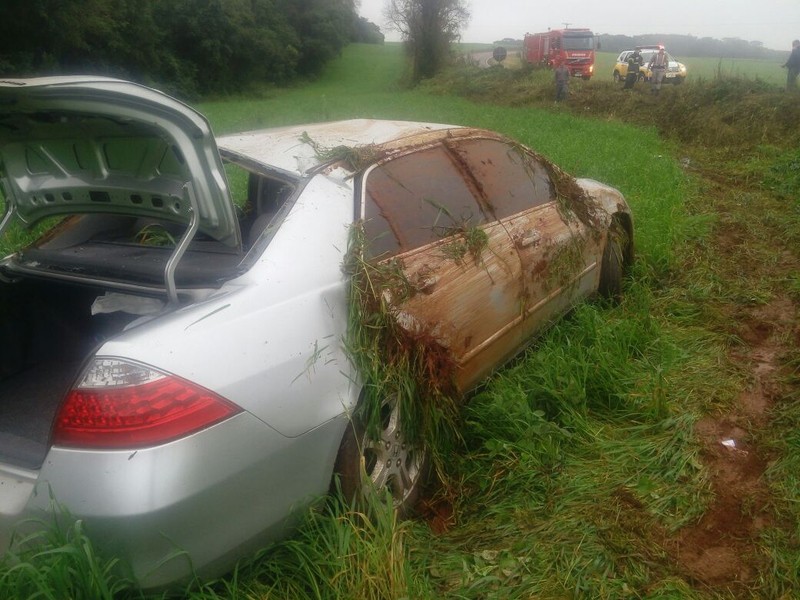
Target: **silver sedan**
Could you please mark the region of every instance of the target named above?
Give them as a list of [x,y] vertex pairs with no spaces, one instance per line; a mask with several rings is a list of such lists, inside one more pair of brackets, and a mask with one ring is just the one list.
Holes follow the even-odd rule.
[[0,82],[0,172],[5,209],[0,232],[39,226],[47,232],[0,261],[0,541],[4,549],[29,517],[49,519],[62,512],[83,520],[98,546],[128,561],[143,587],[163,586],[197,574],[209,576],[224,572],[240,557],[288,533],[304,508],[327,493],[336,472],[347,494],[357,494],[366,481],[390,491],[399,510],[407,510],[417,498],[425,471],[425,442],[407,437],[394,391],[380,392],[377,428],[360,421],[358,409],[375,383],[352,353],[353,251],[357,248],[363,268],[391,270],[395,283],[370,292],[396,331],[442,358],[437,385],[460,397],[522,348],[540,328],[597,290],[610,297],[620,294],[623,269],[632,262],[632,216],[620,192],[594,181],[570,177],[534,151],[491,131],[441,124],[363,120],[293,126],[214,138],[206,120],[191,108],[152,89],[114,79],[65,77]]

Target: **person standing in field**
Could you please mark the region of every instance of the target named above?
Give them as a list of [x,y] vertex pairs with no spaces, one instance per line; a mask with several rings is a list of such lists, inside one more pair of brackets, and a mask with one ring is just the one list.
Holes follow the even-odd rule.
[[795,39],[792,43],[792,50],[790,55],[783,67],[788,69],[787,76],[787,91],[791,91],[797,89],[797,82],[798,74],[800,74],[800,40]]
[[641,66],[643,66],[643,59],[640,52],[637,48],[627,59],[627,72],[625,82],[624,89],[629,89],[633,88],[635,83],[638,79]]
[[564,62],[561,62],[556,68],[554,73],[556,88],[556,102],[560,102],[567,99],[569,91],[569,84],[570,74],[569,70]]
[[657,96],[660,92],[661,87],[668,65],[668,57],[663,47],[660,47],[657,53],[655,53],[648,63],[648,67],[652,73],[651,92]]

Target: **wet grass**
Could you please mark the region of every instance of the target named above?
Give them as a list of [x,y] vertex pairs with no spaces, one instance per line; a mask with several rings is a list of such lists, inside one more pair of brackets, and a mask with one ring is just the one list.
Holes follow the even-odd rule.
[[198,585],[187,595],[194,600],[217,600],[267,598],[291,600],[299,599],[354,598],[369,600],[424,597],[423,589],[413,575],[410,557],[409,535],[413,522],[399,522],[385,498],[369,498],[363,512],[353,510],[333,497],[320,509],[309,512],[296,537],[263,552],[241,565],[233,577]]
[[[355,513],[332,500],[323,510],[310,511],[297,536],[259,554],[229,577],[186,590],[186,598],[624,598],[730,598],[729,588],[700,586],[677,564],[669,541],[682,526],[698,521],[713,497],[692,426],[704,414],[730,405],[747,383],[748,374],[730,355],[742,342],[736,331],[736,307],[757,306],[782,295],[800,301],[797,260],[800,223],[794,130],[782,136],[778,121],[753,123],[747,115],[764,115],[776,92],[724,82],[665,90],[656,101],[639,89],[627,97],[613,85],[574,85],[568,104],[553,106],[550,75],[533,74],[524,79],[497,73],[454,73],[417,91],[405,91],[397,84],[404,72],[397,47],[379,47],[350,47],[322,81],[302,88],[266,92],[263,97],[210,102],[200,106],[220,132],[306,121],[358,117],[400,118],[477,125],[501,131],[541,152],[573,174],[597,179],[621,188],[633,208],[638,259],[620,304],[585,303],[549,330],[518,360],[493,376],[466,404],[460,416],[462,439],[443,471],[443,485],[432,490],[420,520],[400,523],[378,506],[368,514]],[[781,359],[787,393],[775,410],[774,426],[758,435],[773,457],[768,473],[774,520],[761,537],[761,552],[768,564],[749,586],[751,597],[792,597],[800,587],[800,560],[798,472],[800,413],[797,409],[800,360],[796,348]],[[742,125],[741,137],[720,134],[713,112],[732,115],[729,126]],[[7,575],[13,564],[7,562],[0,580],[0,597],[15,597]],[[708,119],[683,120],[680,108],[702,112]],[[650,118],[654,107],[677,120]],[[30,572],[40,571],[35,557],[27,557]],[[747,252],[729,252],[740,239]],[[738,235],[719,238],[728,229]]]
[[39,598],[43,600],[113,600],[121,595],[131,598],[140,597],[133,587],[132,580],[124,576],[124,567],[118,559],[99,555],[86,533],[82,521],[73,521],[65,515],[64,523],[44,524],[36,527],[34,532],[17,541],[18,549],[4,556],[0,573],[0,596],[9,599]]
[[379,439],[383,407],[390,398],[397,402],[403,433],[412,441],[428,447],[436,472],[443,472],[449,456],[453,453],[458,435],[458,403],[453,394],[456,364],[430,331],[409,331],[399,326],[391,308],[417,293],[396,260],[392,259],[375,264],[366,259],[369,251],[362,225],[351,226],[349,248],[344,268],[350,279],[347,339],[345,341],[348,354],[364,382],[361,400],[354,416],[357,422],[364,424],[368,433]]

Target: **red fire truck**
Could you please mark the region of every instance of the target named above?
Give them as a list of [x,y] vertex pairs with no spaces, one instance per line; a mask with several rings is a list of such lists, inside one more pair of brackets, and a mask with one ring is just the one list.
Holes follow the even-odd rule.
[[568,29],[550,30],[546,32],[533,34],[526,34],[524,38],[522,55],[524,60],[533,65],[539,65],[552,68],[564,62],[567,66],[572,76],[588,79],[593,75],[595,56],[595,37],[590,29],[570,28]]

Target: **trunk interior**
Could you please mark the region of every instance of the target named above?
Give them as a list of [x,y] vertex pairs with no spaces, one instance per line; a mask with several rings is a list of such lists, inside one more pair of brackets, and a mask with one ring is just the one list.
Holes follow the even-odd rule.
[[120,312],[91,315],[91,305],[103,290],[66,284],[22,279],[10,282],[0,279],[0,462],[27,468],[38,468],[44,460],[48,447],[50,432],[59,404],[77,377],[83,363],[97,345],[116,333],[138,317]]

